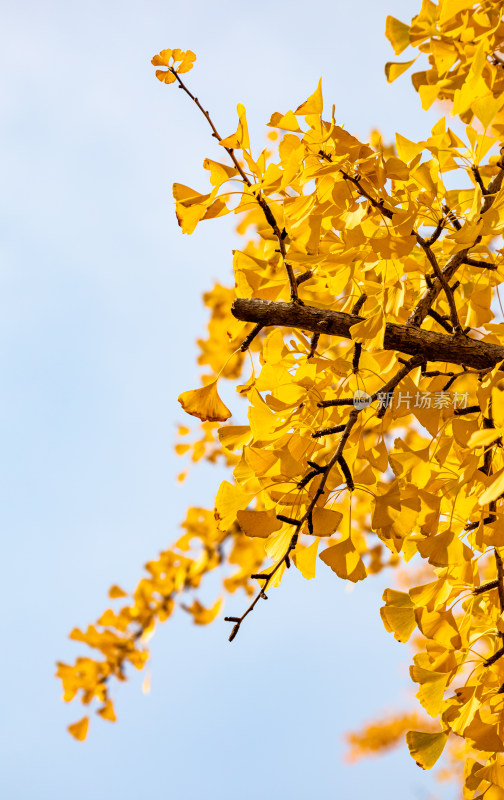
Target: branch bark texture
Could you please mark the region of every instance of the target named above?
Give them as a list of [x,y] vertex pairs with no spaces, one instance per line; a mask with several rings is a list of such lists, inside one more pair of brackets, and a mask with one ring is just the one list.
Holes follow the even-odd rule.
[[[411,324],[402,325],[387,323],[385,332],[384,349],[397,351],[405,354],[422,356],[428,361],[449,363],[468,366],[477,369],[486,369],[491,368],[504,359],[504,347],[480,340],[473,340],[464,335],[446,335],[421,329]],[[351,326],[363,321],[363,317],[315,307],[252,298],[235,300],[232,307],[232,312],[236,319],[265,326],[284,326],[296,328],[320,334],[334,335],[351,340]]]

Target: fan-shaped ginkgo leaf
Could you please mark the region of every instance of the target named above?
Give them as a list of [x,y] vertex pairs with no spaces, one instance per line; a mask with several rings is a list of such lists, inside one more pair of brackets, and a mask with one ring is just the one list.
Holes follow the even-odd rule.
[[231,416],[231,412],[222,401],[217,391],[217,381],[215,380],[205,386],[198,389],[184,392],[177,399],[186,413],[197,417],[203,421],[225,421]]

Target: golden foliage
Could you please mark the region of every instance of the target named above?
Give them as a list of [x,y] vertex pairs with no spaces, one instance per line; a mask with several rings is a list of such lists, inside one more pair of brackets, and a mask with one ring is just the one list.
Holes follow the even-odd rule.
[[[194,596],[206,574],[219,566],[236,568],[222,579],[227,594],[242,589],[254,599],[242,615],[229,617],[232,641],[267,589],[280,585],[292,562],[306,579],[314,578],[316,557],[343,579],[355,582],[413,558],[424,565],[420,584],[385,590],[381,616],[386,629],[415,650],[410,675],[427,720],[407,713],[350,736],[354,754],[389,749],[405,732],[411,755],[422,768],[431,768],[444,750],[464,768],[464,798],[498,797],[502,790],[504,742],[504,447],[503,321],[498,290],[503,281],[504,169],[499,139],[504,132],[504,25],[500,0],[425,0],[410,25],[388,17],[385,32],[398,56],[410,46],[428,57],[428,68],[412,76],[424,108],[441,99],[458,119],[455,133],[443,117],[416,143],[397,133],[395,148],[384,145],[376,131],[363,143],[323,113],[322,84],[294,110],[274,112],[268,124],[277,134],[257,156],[252,150],[244,107],[239,104],[237,131],[222,139],[210,116],[179,76],[194,64],[192,51],[165,50],[153,59],[160,81],[177,84],[204,115],[227,163],[205,159],[211,187],[202,193],[180,184],[174,185],[175,211],[183,232],[192,233],[201,221],[232,213],[239,214],[238,233],[255,235],[233,254],[234,287],[217,286],[203,297],[210,312],[208,336],[200,342],[199,364],[211,370],[202,387],[179,396],[185,410],[202,421],[192,441],[181,427],[177,453],[227,464],[230,479],[221,483],[213,510],[189,509],[181,539],[146,566],[147,574],[119,610],[108,609],[88,631],[73,630],[71,637],[98,651],[98,658],[78,658],[73,666],[58,664],[65,699],[99,704],[98,714],[110,720],[116,717],[109,696],[110,679],[125,680],[128,666],[142,670],[148,657],[147,640],[178,604],[198,625],[210,622],[220,610],[220,599],[209,607]],[[231,413],[217,394],[217,379],[233,381],[247,414],[224,426]],[[411,66],[411,60],[386,66],[389,81]],[[69,730],[78,740],[86,737],[86,717]],[[109,596],[120,599],[124,591],[114,585]],[[188,592],[190,605],[179,601]]]

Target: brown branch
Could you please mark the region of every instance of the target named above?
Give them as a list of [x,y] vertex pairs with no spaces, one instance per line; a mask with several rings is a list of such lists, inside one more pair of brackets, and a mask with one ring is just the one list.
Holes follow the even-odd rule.
[[469,257],[464,258],[462,263],[471,266],[478,268],[482,268],[492,270],[497,270],[497,265],[481,260],[474,259]]
[[311,501],[301,519],[297,520],[280,515],[276,517],[288,524],[295,525],[296,529],[291,539],[286,552],[273,568],[271,572],[264,576],[257,576],[265,579],[265,583],[252,602],[241,617],[228,617],[224,619],[235,623],[228,641],[233,641],[239,631],[240,627],[244,620],[253,610],[260,599],[266,598],[265,591],[271,580],[283,563],[290,565],[289,554],[296,546],[302,526],[306,522],[308,526],[309,533],[313,534],[313,526],[312,513],[320,497],[324,494],[326,482],[333,467],[341,458],[347,440],[360,412],[356,409],[352,409],[339,443],[332,457],[326,466],[322,468],[315,464],[310,464],[322,475],[320,483]]
[[498,588],[499,582],[497,579],[495,579],[484,584],[478,587],[473,590],[473,595],[477,596],[493,589]]
[[416,232],[416,239],[424,251],[434,271],[434,272],[444,291],[449,305],[453,331],[454,335],[462,332],[462,328],[460,324],[452,290],[449,285],[448,281],[445,277],[429,244]]
[[311,270],[307,270],[307,271],[297,276],[296,277],[296,282],[298,286],[302,283],[308,280],[312,277],[312,272]]
[[354,480],[349,467],[346,461],[342,455],[338,458],[338,463],[342,471],[346,481],[348,490],[352,492],[355,488]]
[[367,295],[363,292],[353,307],[351,313],[354,316],[359,314],[364,304],[367,299]]
[[352,364],[352,370],[354,374],[358,372],[359,368],[359,364],[362,351],[362,343],[356,343],[354,348],[354,352]]
[[462,416],[467,415],[473,413],[481,413],[481,408],[477,405],[473,405],[475,406],[470,406],[466,408],[460,408],[454,410],[454,416]]
[[385,208],[383,200],[376,200],[361,186],[361,177],[353,177],[340,168],[340,174],[343,176],[344,180],[350,181],[358,190],[360,195],[366,198],[374,208],[378,209],[383,215],[389,219],[392,219],[394,213],[392,210]]
[[[400,325],[387,322],[384,339],[384,349],[412,355],[421,355],[425,361],[442,362],[468,366],[480,369],[491,368],[504,359],[504,347],[483,341],[470,339],[465,336],[449,336],[432,331],[428,331],[409,325]],[[232,307],[232,314],[239,320],[260,323],[266,326],[284,326],[351,339],[350,327],[363,320],[362,317],[331,310],[252,298],[235,300]]]
[[479,169],[476,165],[472,165],[471,170],[473,174],[475,180],[482,192],[483,196],[485,196],[489,193],[483,182]]
[[311,340],[310,345],[310,350],[308,355],[308,359],[312,358],[314,357],[316,353],[316,349],[320,338],[321,333],[314,333]]
[[462,226],[460,222],[457,218],[454,213],[447,205],[443,205],[442,210],[446,215],[448,220],[452,223],[454,227],[457,231],[461,230]]
[[297,530],[292,537],[286,552],[284,555],[273,568],[271,572],[264,575],[257,575],[251,576],[260,579],[264,579],[265,583],[252,602],[241,617],[225,617],[224,620],[235,623],[229,638],[231,643],[238,633],[241,625],[246,617],[252,612],[260,599],[267,599],[265,591],[272,579],[283,563],[290,564],[289,555],[291,551],[295,548],[298,538]]
[[494,551],[497,569],[497,585],[500,605],[502,613],[504,610],[504,567],[502,559],[496,547]]
[[[311,434],[312,438],[317,439],[325,436],[340,433],[346,428],[345,424],[339,425],[322,429]],[[327,407],[326,405],[321,407]],[[323,404],[319,404],[320,406]]]
[[433,309],[429,309],[428,315],[436,321],[446,331],[451,334],[452,330],[451,326],[446,322],[447,321]]
[[484,662],[484,666],[487,667],[492,665],[504,655],[504,647],[501,647],[500,649],[485,661]]
[[[466,532],[474,530],[478,528],[482,521],[478,520],[467,524],[464,529]],[[490,524],[496,520],[496,518],[494,515],[490,515],[484,519],[482,524]]]
[[379,395],[383,394],[387,394],[393,391],[404,377],[413,369],[420,365],[425,360],[419,353],[409,361],[385,384],[378,390],[374,392],[371,396],[372,401],[378,398]]
[[247,336],[245,338],[241,344],[239,350],[243,352],[247,351],[250,345],[254,339],[259,333],[262,329],[264,327],[262,323],[257,323]]
[[435,243],[441,234],[446,224],[446,218],[442,217],[437,224],[436,228],[431,236],[425,240],[426,245],[430,247]]

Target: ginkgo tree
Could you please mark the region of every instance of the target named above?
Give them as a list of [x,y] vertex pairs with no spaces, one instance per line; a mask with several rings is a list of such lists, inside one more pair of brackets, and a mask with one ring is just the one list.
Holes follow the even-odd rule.
[[[283,580],[292,564],[308,580],[315,576],[317,557],[341,579],[356,583],[388,566],[402,567],[402,586],[385,590],[381,617],[386,630],[413,648],[412,680],[418,687],[419,709],[350,736],[356,752],[385,749],[405,731],[410,753],[422,768],[432,768],[444,751],[468,798],[504,799],[504,316],[498,292],[504,278],[504,153],[504,4],[499,0],[425,0],[409,25],[388,16],[385,31],[397,57],[411,47],[411,59],[385,65],[389,82],[409,70],[420,56],[422,69],[411,76],[424,110],[439,102],[440,121],[416,143],[397,133],[395,146],[385,145],[375,131],[369,143],[359,141],[323,109],[322,84],[296,109],[272,113],[268,146],[258,154],[250,145],[245,108],[239,104],[237,132],[223,137],[185,77],[197,58],[191,51],[163,50],[152,59],[159,81],[177,86],[208,122],[209,132],[222,147],[222,161],[204,160],[210,186],[203,193],[176,182],[173,189],[179,226],[188,235],[203,221],[234,212],[246,241],[233,255],[234,286],[217,285],[203,297],[210,314],[207,339],[199,342],[202,385],[178,397],[184,411],[201,421],[197,428],[180,427],[176,452],[197,461],[223,462],[230,473],[218,490],[213,509],[189,508],[176,544],[146,564],[146,574],[130,595],[113,585],[109,597],[123,600],[84,631],[75,629],[70,636],[98,652],[57,667],[67,702],[76,697],[107,720],[116,719],[109,689],[114,679],[124,682],[129,665],[141,670],[148,659],[147,640],[178,604],[199,624],[212,623],[222,607],[183,602],[211,571],[222,568],[224,592],[232,594],[229,639],[246,634],[246,617]],[[232,382],[247,408],[235,423],[218,393],[218,381]],[[89,715],[68,728],[78,740],[86,738]],[[422,568],[403,569],[415,555]],[[450,111],[456,132],[450,128],[444,112]]]

